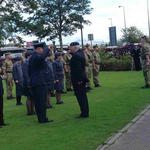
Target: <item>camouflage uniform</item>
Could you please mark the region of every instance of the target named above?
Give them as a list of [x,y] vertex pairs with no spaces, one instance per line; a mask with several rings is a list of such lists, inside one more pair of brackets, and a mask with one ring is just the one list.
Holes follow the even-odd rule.
[[55,56],[54,51],[50,56],[50,62],[53,63],[55,59]]
[[95,86],[99,85],[99,81],[98,77],[100,68],[100,56],[98,52],[94,51],[93,53],[93,57],[95,65],[95,69],[93,66],[93,81],[95,85]]
[[67,73],[65,69],[66,84],[67,91],[68,90],[72,89],[71,88],[71,76],[70,72],[71,74],[70,70],[71,72],[70,67],[70,61],[72,57],[72,55],[68,53],[64,55],[64,64],[66,67],[68,71]]
[[150,46],[147,42],[141,49],[141,61],[143,72],[143,73],[145,80],[146,86],[150,86],[150,65],[146,65],[146,55],[149,55],[150,57]]
[[12,74],[13,64],[11,60],[7,59],[3,62],[3,64],[2,68],[4,73],[6,73],[6,80],[5,78],[6,82],[7,96],[7,98],[11,98],[12,96],[13,82],[13,78]]
[[[89,81],[91,80],[92,71],[93,67],[93,55],[91,51],[87,51],[87,57],[89,57],[85,59],[88,59],[88,66],[86,68],[86,74]],[[87,87],[91,87],[91,83],[89,83],[91,82],[87,83]],[[86,56],[85,55],[85,57],[86,57]]]

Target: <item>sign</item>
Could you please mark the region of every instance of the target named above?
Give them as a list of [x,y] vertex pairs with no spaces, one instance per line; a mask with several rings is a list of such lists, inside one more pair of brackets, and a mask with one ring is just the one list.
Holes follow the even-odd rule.
[[93,41],[94,39],[94,38],[93,34],[88,34],[88,39],[89,41]]
[[117,44],[117,40],[116,27],[109,27],[109,31],[110,41],[110,46],[116,46]]

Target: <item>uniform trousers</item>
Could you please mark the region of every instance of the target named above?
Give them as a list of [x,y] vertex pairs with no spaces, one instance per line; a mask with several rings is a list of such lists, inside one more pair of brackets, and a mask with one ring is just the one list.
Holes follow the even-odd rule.
[[32,89],[33,95],[35,106],[35,108],[39,123],[40,122],[44,122],[48,120],[48,118],[46,116],[46,108],[47,94],[47,90],[46,86],[40,86],[36,87],[33,87]]
[[78,101],[79,107],[80,105],[81,115],[82,117],[86,117],[89,116],[89,112],[88,99],[86,93],[86,84],[82,83],[83,84],[78,84],[78,82],[74,81],[72,81],[73,86],[75,93],[76,97]]
[[0,96],[0,124],[1,126],[4,122],[3,117],[3,96]]

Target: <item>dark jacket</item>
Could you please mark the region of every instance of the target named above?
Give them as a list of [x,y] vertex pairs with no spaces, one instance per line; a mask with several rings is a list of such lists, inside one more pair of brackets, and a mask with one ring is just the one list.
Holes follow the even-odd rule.
[[31,86],[29,73],[28,69],[29,63],[29,59],[26,59],[24,63],[22,65],[23,76],[24,80],[23,85],[27,87],[27,86]]
[[53,64],[53,68],[54,72],[55,80],[63,80],[64,79],[64,75],[63,64],[59,59],[56,59]]
[[49,54],[49,50],[47,49],[45,50],[44,50],[43,54],[40,54],[36,52],[34,52],[29,61],[29,74],[31,81],[31,86],[33,87],[42,86],[46,86],[45,74],[46,64],[45,59]]
[[89,82],[89,80],[87,78],[85,71],[85,64],[86,66],[85,61],[85,56],[83,51],[81,50],[80,50],[76,51],[76,52],[72,54],[71,63],[70,61],[71,73],[71,78],[73,82],[81,82],[79,81],[85,82]]
[[59,82],[55,83],[54,86],[55,90],[58,91],[65,89],[64,88],[64,76],[63,63],[58,59],[56,59],[53,64],[53,67],[55,80],[59,80]]
[[0,75],[0,96],[3,96],[4,92],[2,80],[2,77]]
[[18,80],[18,84],[21,85],[23,85],[23,78],[22,65],[17,62],[13,65],[13,74],[12,72],[14,80],[14,81]]
[[48,60],[46,60],[47,68],[46,67],[45,77],[47,85],[47,88],[50,90],[54,90],[54,82],[55,78],[54,77],[54,73],[52,63]]

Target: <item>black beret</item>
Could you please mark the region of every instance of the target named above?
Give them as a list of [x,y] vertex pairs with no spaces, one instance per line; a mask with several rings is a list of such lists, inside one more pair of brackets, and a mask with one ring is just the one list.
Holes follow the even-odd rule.
[[62,56],[62,53],[60,52],[56,52],[55,55],[55,57]]
[[40,42],[42,43],[35,43],[34,45],[34,49],[36,49],[40,47],[43,48],[46,46],[45,42]]
[[94,49],[99,47],[98,46],[97,44],[93,46]]
[[21,61],[22,59],[22,57],[16,57],[15,60],[17,61]]
[[147,40],[147,37],[146,36],[144,36],[140,38]]
[[81,45],[77,42],[73,42],[69,45],[72,46],[76,46]]
[[29,50],[25,53],[25,57],[27,58],[27,57],[32,55],[33,53],[33,51]]

